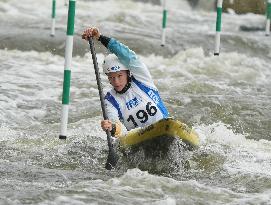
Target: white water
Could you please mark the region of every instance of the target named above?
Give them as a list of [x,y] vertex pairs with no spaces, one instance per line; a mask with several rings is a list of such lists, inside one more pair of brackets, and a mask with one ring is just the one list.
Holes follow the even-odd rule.
[[[184,1],[170,7],[168,27],[168,50],[160,52],[160,42],[161,6],[120,0],[86,2],[77,1],[76,35],[79,35],[84,28],[93,24],[99,26],[104,34],[125,40],[129,46],[133,47],[150,69],[151,73],[172,116],[182,120],[192,126],[199,133],[201,144],[198,150],[190,153],[189,161],[190,169],[162,175],[154,175],[138,169],[121,168],[111,172],[104,169],[106,157],[106,137],[98,125],[101,118],[100,105],[91,58],[86,45],[85,54],[75,52],[72,65],[71,99],[67,141],[58,141],[64,61],[63,54],[57,55],[41,51],[41,47],[46,48],[46,34],[50,42],[50,1],[43,2],[30,0],[25,0],[20,4],[15,1],[0,1],[0,26],[13,36],[18,36],[18,29],[22,35],[26,32],[29,39],[33,39],[33,45],[40,41],[40,46],[33,46],[31,51],[17,38],[12,42],[22,50],[4,49],[0,50],[0,178],[0,204],[195,204],[271,204],[270,191],[271,170],[270,125],[270,78],[271,74],[270,59],[270,38],[264,36],[264,31],[252,32],[239,32],[239,26],[243,24],[257,25],[264,22],[264,16],[250,14],[242,16],[223,14],[223,30],[222,49],[220,57],[213,57],[212,52],[214,38],[215,14],[191,10]],[[59,32],[65,32],[67,8],[61,1],[57,1],[57,26]],[[104,57],[102,47],[97,57],[100,65]],[[1,46],[10,40],[6,37],[0,36]],[[103,75],[105,89],[110,88]]]

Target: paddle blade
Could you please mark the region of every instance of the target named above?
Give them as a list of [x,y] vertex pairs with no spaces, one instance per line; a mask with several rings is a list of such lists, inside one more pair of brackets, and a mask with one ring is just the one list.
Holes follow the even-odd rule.
[[110,170],[115,167],[118,161],[118,156],[112,147],[109,149],[109,151],[107,161],[105,167],[107,170]]

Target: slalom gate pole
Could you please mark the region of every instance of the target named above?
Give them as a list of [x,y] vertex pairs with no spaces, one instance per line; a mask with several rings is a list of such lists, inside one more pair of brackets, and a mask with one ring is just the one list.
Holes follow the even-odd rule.
[[163,0],[162,4],[163,8],[163,12],[162,25],[162,33],[161,46],[164,46],[165,45],[166,33],[167,16],[167,12],[168,12],[166,8],[166,0]]
[[55,36],[55,24],[56,10],[56,0],[52,0],[52,9],[51,16],[52,20],[51,27],[51,34],[50,34],[52,37]]
[[67,135],[68,112],[70,93],[70,89],[71,69],[72,56],[73,48],[73,42],[74,26],[75,12],[76,0],[69,0],[68,15],[67,27],[66,40],[65,54],[64,75],[63,87],[62,102],[61,123],[61,125],[59,139],[66,139]]
[[220,49],[220,42],[221,26],[222,12],[222,8],[223,0],[217,0],[217,10],[216,27],[215,44],[215,48],[214,55],[219,55]]
[[270,35],[270,26],[271,12],[271,0],[267,0],[266,13],[266,22],[265,35],[268,36]]

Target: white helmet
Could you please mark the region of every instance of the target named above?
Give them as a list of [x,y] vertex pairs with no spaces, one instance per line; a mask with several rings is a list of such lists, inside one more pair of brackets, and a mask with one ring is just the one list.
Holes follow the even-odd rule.
[[103,66],[103,70],[105,74],[107,74],[113,72],[117,72],[123,70],[128,70],[128,68],[127,68],[121,63],[120,62],[117,57],[117,56],[113,54],[110,54],[106,56],[104,60]]

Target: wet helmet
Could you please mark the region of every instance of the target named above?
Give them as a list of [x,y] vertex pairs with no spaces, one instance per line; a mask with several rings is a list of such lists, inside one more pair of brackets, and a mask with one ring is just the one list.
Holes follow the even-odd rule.
[[121,63],[119,61],[116,55],[112,54],[110,54],[106,56],[104,60],[103,67],[103,72],[106,74],[113,72],[117,72],[123,70],[128,70],[128,68],[127,68]]

